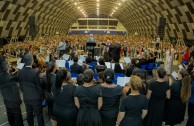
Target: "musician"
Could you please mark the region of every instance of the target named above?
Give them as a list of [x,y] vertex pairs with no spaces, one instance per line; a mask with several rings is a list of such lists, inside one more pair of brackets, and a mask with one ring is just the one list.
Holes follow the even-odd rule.
[[34,126],[34,113],[37,118],[38,122],[38,126],[44,126],[44,121],[43,116],[41,102],[42,104],[42,98],[43,92],[41,86],[41,80],[40,82],[39,74],[33,69],[32,68],[33,60],[33,56],[29,54],[27,54],[24,56],[24,60],[25,66],[22,70],[18,71],[18,80],[21,87],[22,93],[23,91],[24,102],[26,107],[27,115],[27,121],[29,126]]
[[74,64],[70,66],[71,72],[71,73],[75,74],[79,74],[83,73],[83,71],[82,66],[78,64],[78,58],[76,55],[73,60],[74,62]]
[[90,43],[95,43],[95,41],[93,35],[94,34],[90,34],[90,36],[88,40],[86,41]]
[[9,73],[10,66],[8,62],[6,61],[5,61],[1,63],[0,81],[0,87],[6,109],[7,116],[10,126],[24,126],[22,117],[21,110],[20,106],[22,102],[20,97],[18,88],[15,80]]
[[58,48],[59,52],[59,57],[61,57],[65,52],[67,44],[66,43],[63,38],[59,44]]

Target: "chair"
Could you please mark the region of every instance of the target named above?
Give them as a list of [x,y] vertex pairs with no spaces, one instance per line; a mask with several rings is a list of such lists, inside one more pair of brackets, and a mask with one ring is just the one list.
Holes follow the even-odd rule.
[[117,78],[120,77],[125,77],[125,74],[119,73],[115,73],[113,83],[116,84],[117,84]]
[[98,74],[96,72],[94,75],[94,79],[97,80],[98,80]]
[[145,65],[141,65],[140,68],[141,69],[146,70],[147,66],[147,64],[143,64]]
[[148,72],[146,73],[151,73],[152,75],[152,71],[154,68],[154,61],[153,63],[149,63],[146,70]]
[[73,74],[72,72],[71,77],[72,78],[78,79],[76,78],[80,75],[78,74]]
[[160,67],[160,66],[162,63],[162,61],[158,61],[156,66],[153,68],[156,69],[159,67]]
[[88,63],[90,69],[94,70],[97,65],[97,62],[90,62],[92,63]]
[[67,70],[67,71],[71,72],[71,70],[69,66],[69,61],[66,61],[65,66]]

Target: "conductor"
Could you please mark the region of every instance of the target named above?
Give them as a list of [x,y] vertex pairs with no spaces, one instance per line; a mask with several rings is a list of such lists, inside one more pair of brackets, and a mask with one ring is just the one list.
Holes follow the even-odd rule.
[[92,53],[92,58],[94,58],[94,49],[96,45],[94,38],[93,39],[93,34],[90,34],[90,36],[87,41],[87,45],[85,46],[87,46],[87,50]]

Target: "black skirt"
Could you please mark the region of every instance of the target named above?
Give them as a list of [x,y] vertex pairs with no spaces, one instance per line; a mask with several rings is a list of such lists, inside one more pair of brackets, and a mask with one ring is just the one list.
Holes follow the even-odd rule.
[[99,110],[96,108],[80,108],[78,113],[77,120],[77,126],[102,126],[102,122]]
[[122,121],[121,122],[120,126],[143,126],[143,122],[141,117],[124,117]]
[[166,123],[166,125],[173,125],[180,124],[183,120],[184,122],[184,118],[186,107],[186,103],[184,103],[180,100],[182,99],[172,99],[168,100],[166,105],[165,112],[165,116],[164,120]]

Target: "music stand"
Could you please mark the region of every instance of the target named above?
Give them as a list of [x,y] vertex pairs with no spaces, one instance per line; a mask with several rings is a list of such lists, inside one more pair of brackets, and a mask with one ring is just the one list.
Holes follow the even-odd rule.
[[94,49],[96,45],[96,43],[92,42],[87,42],[86,45],[86,49],[90,52],[92,53],[92,58],[94,58]]

